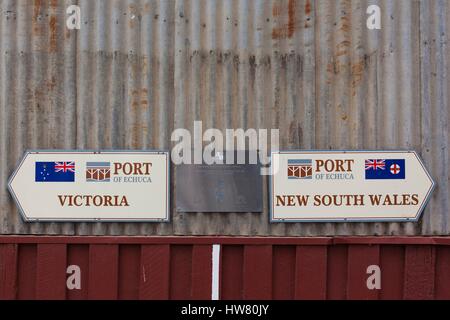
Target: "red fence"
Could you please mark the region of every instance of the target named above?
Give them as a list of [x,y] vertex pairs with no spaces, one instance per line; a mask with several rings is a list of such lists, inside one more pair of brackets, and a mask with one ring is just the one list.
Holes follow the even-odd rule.
[[[396,237],[342,238],[259,238],[225,237],[31,237],[3,236],[0,240],[0,299],[211,299],[214,288],[212,273],[218,272],[218,294],[220,299],[450,299],[450,238]],[[68,276],[66,272],[69,265],[78,265],[81,271],[81,289],[68,289],[66,283]],[[371,265],[378,265],[381,271],[381,289],[368,289],[366,282],[369,276],[366,268]],[[220,258],[217,262],[218,269],[213,269],[212,244],[220,244]]]

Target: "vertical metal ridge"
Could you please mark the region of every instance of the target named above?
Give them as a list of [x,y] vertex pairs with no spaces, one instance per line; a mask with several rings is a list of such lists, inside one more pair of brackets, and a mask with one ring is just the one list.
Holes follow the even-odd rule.
[[[166,149],[170,150],[170,135],[174,128],[173,123],[174,104],[173,95],[174,67],[173,61],[174,33],[173,20],[174,22],[174,11],[173,2],[163,1],[159,6],[160,15],[162,19],[159,19],[158,31],[159,35],[158,42],[158,48],[155,52],[155,56],[159,57],[158,65],[159,69],[159,86],[158,91],[160,91],[159,97],[160,97],[158,109],[159,109],[159,116],[158,120],[159,124],[159,141],[155,147],[159,149]],[[160,224],[157,229],[157,232],[164,233],[171,233],[173,229],[171,224]]]
[[[100,87],[105,93],[96,97],[96,102],[100,103],[103,111],[102,118],[103,135],[100,137],[103,145],[107,148],[113,148],[113,146],[120,145],[121,137],[118,133],[123,126],[121,126],[120,116],[121,104],[120,100],[122,93],[119,86],[115,86],[117,82],[124,78],[119,67],[122,59],[121,52],[120,43],[114,35],[121,35],[121,31],[122,23],[121,24],[122,13],[111,6],[112,1],[105,0],[98,4],[99,12],[99,18],[96,24],[96,28],[99,32],[98,38],[103,38],[98,46],[99,50],[95,53],[99,66],[97,67]],[[104,24],[100,24],[103,20]]]
[[[367,28],[363,28],[364,57],[363,72],[361,75],[363,83],[366,87],[362,89],[361,112],[361,124],[363,139],[362,143],[365,148],[372,149],[377,149],[380,144],[378,137],[381,129],[378,123],[380,108],[380,88],[381,80],[380,73],[382,50],[379,48],[382,30],[367,30]],[[383,234],[385,229],[385,223],[375,223],[369,228],[368,233],[373,234]],[[363,7],[363,16],[362,23],[366,23],[365,9],[370,5],[370,0],[365,0]]]
[[[2,53],[4,66],[3,73],[0,78],[4,79],[3,86],[3,94],[6,98],[3,103],[7,112],[5,122],[7,150],[7,161],[11,163],[17,163],[23,152],[23,135],[21,130],[22,126],[21,122],[22,116],[19,111],[23,106],[23,100],[17,97],[19,92],[23,92],[24,87],[19,84],[19,78],[24,70],[19,64],[18,44],[19,22],[20,18],[17,17],[18,11],[17,1],[4,1],[5,9],[2,19],[7,23],[2,24],[2,33],[3,51]],[[26,232],[27,228],[21,222],[21,218],[17,209],[14,205],[11,205],[6,212],[9,219],[10,228],[10,232],[15,233]]]
[[[420,11],[421,15],[420,22],[420,52],[421,58],[420,63],[421,79],[421,104],[422,108],[430,110],[430,112],[421,113],[421,147],[423,160],[429,165],[433,162],[434,155],[431,153],[432,147],[432,140],[430,134],[432,130],[432,110],[431,106],[432,102],[432,97],[430,77],[429,71],[432,67],[431,56],[431,49],[430,26],[433,22],[428,20],[431,14],[432,9],[430,7],[429,2],[421,1],[420,4]],[[430,224],[431,216],[429,215],[422,216],[423,230],[429,231],[431,226]],[[433,202],[429,204],[428,209],[434,210],[434,204]]]
[[[265,80],[264,90],[266,91],[265,100],[266,98],[266,126],[269,128],[279,128],[280,138],[280,147],[283,145],[284,127],[280,125],[284,119],[281,118],[280,110],[281,108],[281,96],[280,77],[281,79],[279,52],[279,40],[273,38],[274,29],[276,33],[279,23],[280,1],[273,0],[269,2],[267,10],[268,18],[268,25],[269,31],[266,35],[267,39],[267,49],[268,63],[264,70]],[[270,226],[270,234],[286,234],[287,226],[284,224],[275,224]]]
[[[333,105],[331,118],[335,124],[332,141],[333,145],[333,149],[345,150],[354,148],[351,138],[352,134],[351,129],[351,122],[356,121],[351,116],[351,55],[353,50],[352,35],[354,27],[352,24],[352,16],[356,13],[352,11],[350,0],[338,0],[334,9],[335,21],[333,43],[332,51],[333,55],[334,83],[333,81],[332,101]],[[337,234],[347,234],[351,228],[348,223],[343,223],[335,225]]]
[[[0,41],[0,160],[2,164],[8,163],[9,154],[8,149],[9,131],[7,127],[9,113],[7,109],[7,82],[6,77],[7,73],[5,59],[6,61],[6,56],[5,41]],[[2,213],[2,217],[0,220],[0,225],[2,230],[9,231],[10,229],[9,223],[10,215],[14,214],[14,205],[9,199],[9,194],[6,192],[8,176],[10,174],[8,166],[2,165],[0,168],[0,187],[3,192],[0,192],[0,209]],[[3,35],[6,31],[7,20],[3,18],[0,22],[0,35],[2,40],[5,39]],[[0,5],[4,6],[3,0]]]
[[[366,10],[367,6],[365,1],[351,1],[351,8],[352,13],[351,20],[351,46],[353,49],[351,53],[349,70],[350,74],[350,89],[349,93],[350,101],[350,105],[349,116],[351,120],[350,129],[350,144],[352,148],[359,149],[364,149],[364,117],[366,110],[364,99],[367,94],[367,89],[371,84],[366,77],[368,65],[365,54],[367,51],[367,43],[368,31],[366,25]],[[355,234],[362,234],[369,232],[370,226],[363,223],[358,223],[353,226]]]
[[422,232],[429,233],[448,233],[449,229],[448,216],[448,197],[449,191],[448,178],[441,182],[438,178],[448,176],[447,168],[448,162],[448,123],[449,119],[448,102],[448,85],[446,80],[448,71],[448,62],[444,53],[448,38],[449,28],[445,21],[449,16],[449,7],[447,2],[436,1],[431,3],[421,2],[421,60],[422,108],[429,111],[422,114],[422,152],[425,162],[431,166],[431,173],[438,182],[438,186],[435,191],[434,198],[437,202],[431,201],[423,217]]
[[[397,128],[397,122],[390,119],[397,119],[399,108],[396,107],[398,102],[397,98],[398,94],[397,85],[402,85],[398,80],[396,69],[396,58],[398,55],[400,45],[396,39],[398,32],[398,21],[399,17],[396,13],[396,2],[383,0],[380,7],[382,11],[381,18],[383,22],[383,27],[381,30],[381,47],[380,56],[381,64],[380,81],[381,85],[379,89],[381,97],[380,100],[380,107],[378,115],[379,136],[379,145],[389,149],[395,148],[398,143]],[[401,227],[398,223],[389,223],[386,232],[392,235],[398,234]]]
[[[421,111],[420,102],[420,68],[414,67],[420,65],[419,53],[420,43],[420,29],[419,2],[408,3],[404,0],[399,3],[400,6],[398,10],[400,17],[401,25],[399,29],[402,36],[400,43],[401,55],[399,55],[397,64],[401,66],[400,70],[402,89],[407,85],[407,90],[401,90],[399,98],[400,100],[398,106],[403,109],[399,114],[401,131],[399,133],[400,142],[399,145],[406,149],[412,149],[416,150],[420,145],[420,135],[417,130],[420,126],[420,120],[419,115]],[[417,223],[408,222],[403,225],[404,229],[403,233],[411,235],[415,233],[418,228]],[[402,63],[400,63],[399,59],[402,59]]]
[[[7,122],[7,112],[6,108],[4,86],[6,72],[4,69],[4,65],[3,58],[4,60],[3,41],[0,41],[0,137],[4,137],[0,139],[0,163],[7,164],[7,130],[6,126]],[[8,214],[13,204],[8,201],[8,193],[6,193],[8,177],[8,168],[5,164],[0,167],[0,190],[4,190],[4,192],[0,192],[0,209],[2,213],[2,216],[0,220],[0,228],[5,231],[9,228],[7,224]],[[5,19],[0,22],[0,36],[2,36],[5,29],[4,25]]]
[[[19,5],[16,1],[7,2],[7,11],[9,13],[6,19],[10,28],[8,32],[1,35],[8,38],[8,42],[7,48],[3,54],[5,55],[5,63],[9,68],[5,69],[10,73],[5,80],[7,81],[5,95],[10,95],[11,99],[6,100],[5,107],[11,111],[7,120],[6,126],[9,133],[8,142],[9,147],[7,152],[10,156],[8,160],[18,163],[25,147],[25,138],[22,130],[17,130],[25,125],[24,114],[26,100],[26,85],[22,82],[26,77],[26,60],[23,51],[23,42],[19,34],[20,28],[24,26],[24,19],[19,14],[20,10]],[[21,224],[21,218],[19,212],[13,205],[11,215],[14,232],[23,232],[28,228]]]

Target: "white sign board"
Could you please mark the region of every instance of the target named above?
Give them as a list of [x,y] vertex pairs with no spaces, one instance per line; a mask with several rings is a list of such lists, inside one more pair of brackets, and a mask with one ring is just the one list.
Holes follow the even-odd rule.
[[20,164],[11,177],[8,186],[10,191],[26,221],[169,221],[169,157],[168,152],[146,151],[107,151],[103,152],[75,151],[32,151],[26,153]]
[[417,221],[433,190],[434,183],[417,154],[412,151],[330,151],[287,151],[272,153],[271,200],[271,222],[277,222],[378,221]]

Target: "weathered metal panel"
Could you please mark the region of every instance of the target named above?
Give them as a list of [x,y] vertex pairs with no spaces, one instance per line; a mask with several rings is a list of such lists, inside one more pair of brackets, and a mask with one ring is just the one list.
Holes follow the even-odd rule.
[[[270,236],[365,235],[444,235],[450,234],[449,211],[449,93],[447,44],[449,35],[450,5],[447,0],[316,0],[230,0],[224,1],[166,0],[0,0],[0,232],[6,234],[130,235],[247,235]],[[323,223],[269,224],[268,219],[268,201],[265,195],[262,213],[232,213],[225,216],[219,213],[177,213],[173,205],[171,224],[73,223],[23,223],[6,188],[7,180],[26,149],[170,149],[170,133],[176,128],[193,129],[193,120],[202,120],[204,128],[280,128],[280,149],[416,149],[438,184],[420,223]],[[382,30],[366,29],[366,9],[370,3],[380,5],[382,15]],[[75,3],[81,7],[81,30],[66,29],[66,7]],[[178,188],[172,176],[172,204]],[[267,195],[267,178],[262,191]]]
[[[418,237],[311,238],[249,237],[59,237],[33,236],[21,237],[1,236],[0,241],[0,299],[211,299],[215,289],[212,285],[213,272],[218,273],[219,285],[216,292],[219,299],[369,299],[450,299],[448,268],[450,264],[450,238]],[[68,276],[66,270],[69,265],[80,266],[81,288],[69,290],[66,284]],[[380,269],[381,288],[372,290],[367,287],[368,266],[378,265]],[[212,268],[212,245],[220,246],[217,272]]]
[[178,191],[176,199],[175,210],[178,212],[220,212],[224,213],[235,212],[262,212],[262,177],[260,173],[261,166],[257,164],[226,164],[224,157],[223,164],[181,164],[176,166],[175,175],[175,181]]

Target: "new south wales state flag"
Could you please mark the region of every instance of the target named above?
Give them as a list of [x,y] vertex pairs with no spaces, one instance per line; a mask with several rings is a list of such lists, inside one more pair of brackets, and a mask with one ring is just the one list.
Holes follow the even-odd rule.
[[365,177],[367,180],[376,179],[405,179],[406,174],[405,159],[370,159],[365,161]]

